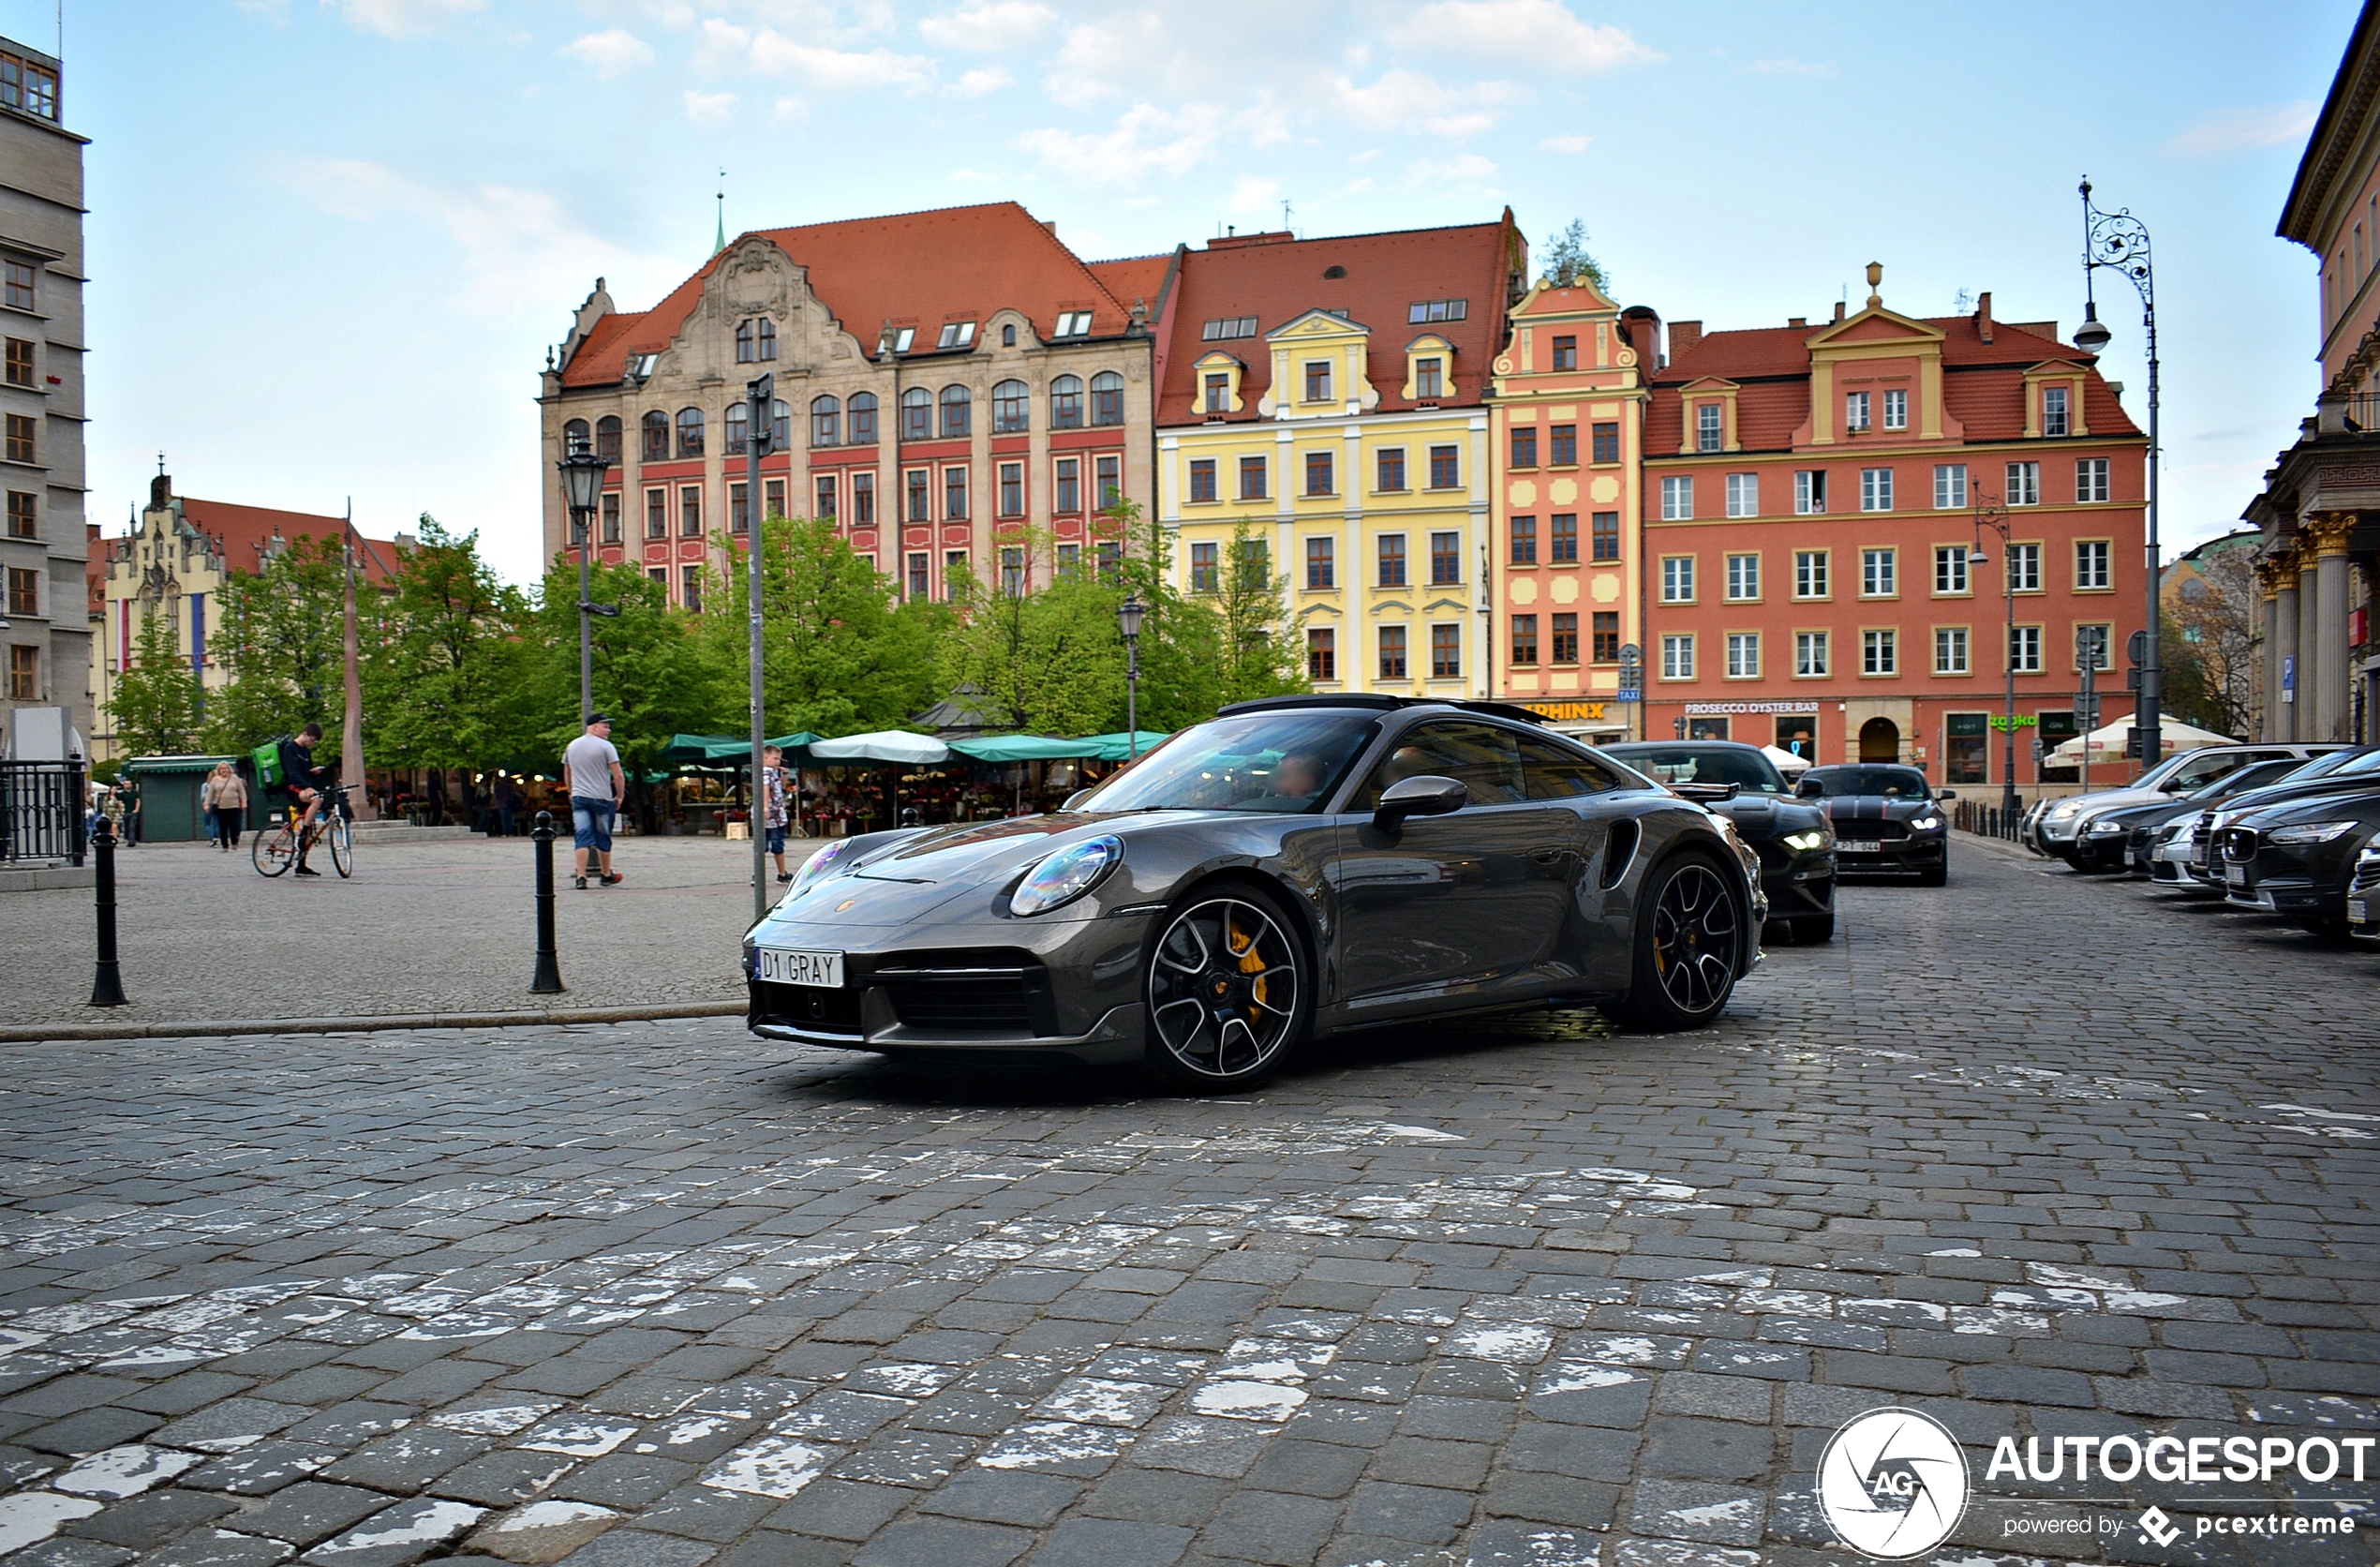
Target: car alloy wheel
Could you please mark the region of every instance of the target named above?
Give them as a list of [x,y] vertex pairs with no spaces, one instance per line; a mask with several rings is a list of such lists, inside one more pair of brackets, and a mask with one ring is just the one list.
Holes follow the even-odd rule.
[[1732,990],[1737,938],[1735,902],[1717,873],[1698,860],[1679,866],[1663,888],[1654,909],[1653,959],[1658,981],[1671,1004],[1683,1013],[1697,1015],[1717,1010]]
[[1172,916],[1151,954],[1147,983],[1150,1026],[1165,1066],[1208,1086],[1250,1082],[1279,1065],[1302,1027],[1304,1011],[1298,947],[1276,912],[1250,896],[1225,893],[1195,901]]

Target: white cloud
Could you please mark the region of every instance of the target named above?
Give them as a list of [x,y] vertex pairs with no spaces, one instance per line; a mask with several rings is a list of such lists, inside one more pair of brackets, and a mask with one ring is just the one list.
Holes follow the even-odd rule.
[[1334,110],[1346,118],[1369,129],[1407,132],[1419,127],[1448,140],[1464,141],[1494,127],[1499,117],[1493,107],[1523,96],[1523,90],[1510,83],[1489,82],[1451,89],[1422,73],[1401,69],[1389,71],[1369,84],[1360,86],[1345,76],[1331,78],[1327,84]]
[[1571,155],[1584,154],[1594,138],[1584,134],[1565,134],[1546,138],[1536,144],[1539,150]]
[[1186,105],[1181,112],[1168,112],[1143,102],[1121,115],[1112,129],[1103,133],[1072,132],[1049,127],[1030,131],[1015,139],[1017,147],[1037,154],[1048,166],[1088,185],[1129,186],[1156,175],[1180,175],[1211,157],[1224,115],[1206,105]]
[[779,122],[792,123],[807,121],[810,116],[811,109],[808,101],[791,95],[776,98],[772,112]]
[[956,11],[926,19],[917,25],[921,37],[938,47],[982,52],[1004,51],[1030,41],[1057,21],[1057,13],[1049,7],[1027,0],[975,0]]
[[1164,22],[1156,14],[1144,12],[1112,17],[1069,28],[1062,44],[1054,67],[1045,82],[1045,90],[1057,101],[1080,104],[1105,97],[1119,96],[1148,78],[1150,63],[1170,60],[1172,48]]
[[483,10],[487,0],[320,0],[324,6],[338,10],[352,26],[394,38],[420,36],[434,32],[445,23],[464,14]]
[[732,93],[708,93],[688,88],[683,95],[685,113],[689,121],[699,126],[712,126],[725,123],[732,115],[738,98]]
[[932,62],[925,56],[902,54],[882,48],[866,51],[844,51],[801,42],[769,26],[750,30],[713,17],[703,23],[705,63],[716,68],[734,62],[765,74],[791,77],[816,91],[834,92],[890,87],[917,88],[927,84],[932,76]]
[[1498,165],[1486,157],[1472,154],[1460,154],[1442,158],[1425,158],[1407,165],[1408,175],[1414,184],[1463,188],[1479,195],[1495,194],[1495,187],[1489,184],[1498,172]]
[[2237,106],[2213,109],[2164,144],[2170,156],[2193,158],[2213,157],[2235,152],[2298,144],[2309,135],[2315,120],[2318,106],[2310,99],[2272,106]]
[[1760,60],[1744,68],[1754,74],[1772,76],[1797,76],[1831,78],[1838,74],[1835,65],[1824,63],[1809,63],[1789,58]]
[[1282,187],[1278,181],[1243,175],[1226,202],[1227,209],[1236,214],[1264,214],[1277,209]]
[[955,96],[966,97],[984,96],[1010,85],[1014,79],[1006,69],[995,66],[968,69],[949,90]]
[[1499,60],[1524,59],[1540,72],[1596,71],[1656,62],[1663,57],[1637,42],[1624,28],[1584,22],[1557,0],[1433,0],[1390,35],[1402,47],[1450,51]]
[[653,63],[655,52],[633,34],[622,28],[614,28],[584,36],[562,47],[558,52],[586,64],[606,78],[616,77],[632,68]]

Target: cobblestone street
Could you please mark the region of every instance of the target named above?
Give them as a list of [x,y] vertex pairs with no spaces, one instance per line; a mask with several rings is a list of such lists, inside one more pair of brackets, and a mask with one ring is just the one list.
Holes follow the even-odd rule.
[[[9,1567],[315,1563],[382,1567],[439,1554],[594,1567],[1163,1567],[1178,1563],[1709,1567],[1846,1562],[1812,1496],[1821,1447],[1849,1416],[1899,1403],[1941,1420],[1968,1449],[1974,1500],[1938,1560],[1975,1567],[2043,1556],[2156,1562],[2369,1562],[2380,1530],[2373,1478],[2199,1486],[1986,1478],[2000,1437],[2380,1435],[2380,1089],[2369,998],[2380,955],[1961,843],[1949,888],[1847,888],[1837,943],[1774,949],[1716,1030],[1629,1037],[1570,1012],[1328,1041],[1264,1094],[1216,1102],[1153,1097],[1130,1077],[955,1076],[753,1040],[733,1018],[602,1026],[2,1046],[0,1558]],[[2298,1500],[2358,1532],[2283,1541],[2194,1532],[2193,1516]],[[2154,1502],[2186,1528],[2167,1549],[2120,1534],[2012,1532],[2099,1505],[2130,1517]],[[689,971],[733,963],[714,932],[687,929]]]

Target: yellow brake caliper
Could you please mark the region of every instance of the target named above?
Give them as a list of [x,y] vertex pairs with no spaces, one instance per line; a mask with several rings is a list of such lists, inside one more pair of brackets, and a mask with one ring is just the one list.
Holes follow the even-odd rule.
[[[1258,1003],[1268,1002],[1266,966],[1257,951],[1256,936],[1252,933],[1242,939],[1235,925],[1227,923],[1227,945],[1239,959],[1239,969],[1244,974],[1258,976],[1252,988],[1252,999]],[[1256,1020],[1257,1013],[1253,1007],[1250,1011],[1251,1023]]]

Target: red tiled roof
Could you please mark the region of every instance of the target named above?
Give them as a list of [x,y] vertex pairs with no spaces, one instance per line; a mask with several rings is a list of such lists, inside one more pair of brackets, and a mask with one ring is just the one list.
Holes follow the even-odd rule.
[[1087,263],[1090,271],[1098,278],[1115,299],[1129,310],[1136,301],[1145,303],[1150,320],[1154,321],[1160,309],[1166,282],[1174,260],[1173,251],[1152,256],[1099,261]]
[[[220,540],[227,568],[244,573],[257,570],[267,545],[276,533],[285,541],[304,537],[335,541],[348,524],[341,518],[185,497],[181,499],[183,518],[200,532]],[[359,530],[364,577],[376,583],[393,583],[396,558],[394,541],[364,536]]]
[[[1215,243],[1185,254],[1171,315],[1173,341],[1158,407],[1159,425],[1196,423],[1197,363],[1208,349],[1220,349],[1244,361],[1240,420],[1257,420],[1257,402],[1269,385],[1271,357],[1264,336],[1312,308],[1334,310],[1370,330],[1370,365],[1381,411],[1413,408],[1401,395],[1406,344],[1425,332],[1435,332],[1455,345],[1451,377],[1461,395],[1444,400],[1446,406],[1478,405],[1485,390],[1494,357],[1506,340],[1507,287],[1521,263],[1520,239],[1508,208],[1498,221],[1485,224],[1303,240],[1264,237]],[[1421,325],[1407,322],[1413,302],[1453,298],[1468,300],[1465,320]],[[1257,336],[1208,343],[1201,336],[1207,320],[1256,316]],[[1342,278],[1324,278],[1326,268],[1345,268]]]
[[[999,202],[757,231],[806,269],[811,289],[870,353],[887,321],[931,329],[947,321],[983,320],[1002,307],[1024,311],[1045,337],[1052,335],[1061,310],[1092,310],[1093,337],[1123,335],[1130,308],[1046,226],[1015,202]],[[647,312],[611,315],[598,323],[573,354],[561,377],[566,387],[617,384],[631,354],[662,351],[677,335],[723,251]]]

